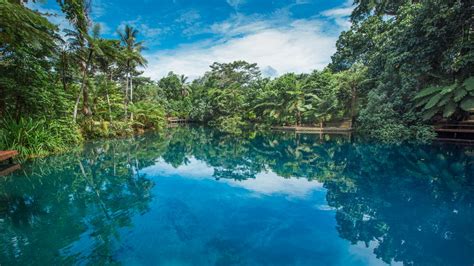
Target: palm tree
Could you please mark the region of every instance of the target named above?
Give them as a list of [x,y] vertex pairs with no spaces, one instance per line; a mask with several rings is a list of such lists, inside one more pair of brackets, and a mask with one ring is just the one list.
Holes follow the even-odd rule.
[[107,39],[97,38],[97,45],[103,53],[96,57],[97,64],[102,73],[105,75],[105,91],[109,112],[109,118],[111,124],[112,122],[112,113],[110,100],[109,93],[109,81],[112,81],[112,66],[117,63],[119,56],[120,41],[116,40],[111,40]]
[[186,82],[187,82],[188,77],[184,76],[186,75],[181,75],[180,77],[181,91],[181,95],[184,97],[188,96],[190,92],[190,88]]
[[354,122],[355,118],[357,114],[357,96],[359,88],[371,80],[367,78],[367,68],[359,65],[355,65],[350,69],[343,72],[339,75],[338,82],[340,87],[345,91],[349,91],[351,96],[350,105],[350,113],[352,122]]
[[87,116],[93,115],[89,105],[89,91],[87,85],[87,81],[89,72],[94,72],[90,70],[93,66],[93,62],[94,56],[99,55],[103,55],[99,45],[98,35],[101,29],[95,28],[92,38],[89,34],[85,35],[79,32],[73,31],[67,31],[67,36],[71,37],[70,42],[76,47],[77,51],[77,56],[80,63],[82,74],[81,88],[74,107],[73,119],[75,122],[77,118],[77,114],[78,106],[80,101],[81,93],[83,97],[83,114]]
[[[137,66],[146,66],[147,60],[141,55],[141,51],[144,49],[143,42],[137,42],[138,31],[129,25],[126,25],[123,32],[119,32],[121,42],[123,46],[124,52],[124,59],[126,79],[125,96],[125,115],[127,118],[127,110],[129,102],[133,105],[133,72]],[[133,120],[133,112],[131,115],[131,120]],[[129,95],[129,91],[130,93],[130,98]]]
[[75,31],[68,31],[68,35],[71,36],[76,47],[82,73],[82,79],[80,92],[76,100],[73,116],[73,120],[76,121],[77,115],[77,111],[81,95],[83,96],[83,111],[84,115],[91,115],[92,113],[89,106],[89,94],[87,86],[87,74],[89,66],[91,62],[94,51],[94,45],[91,41],[91,38],[88,33],[90,22],[88,15],[89,11],[90,3],[83,0],[59,0],[57,1],[66,17],[73,26]]
[[294,114],[296,121],[296,126],[301,125],[302,119],[302,113],[310,109],[311,109],[311,105],[307,105],[307,96],[304,90],[306,85],[296,79],[294,86],[292,86],[291,90],[286,91],[287,98],[286,103],[286,110],[291,113],[295,113]]

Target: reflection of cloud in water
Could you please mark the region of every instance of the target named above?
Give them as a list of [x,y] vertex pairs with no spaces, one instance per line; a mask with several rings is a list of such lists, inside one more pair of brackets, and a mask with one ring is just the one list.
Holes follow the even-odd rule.
[[322,211],[332,211],[336,210],[336,208],[330,207],[330,206],[326,204],[322,204],[320,205],[315,205],[314,208],[315,208]]
[[[382,261],[375,255],[374,250],[379,245],[378,241],[370,241],[366,247],[365,242],[359,241],[354,245],[350,245],[348,251],[356,257],[357,258],[362,259],[364,264],[369,266],[388,265]],[[402,266],[403,264],[404,263],[394,261],[392,260],[390,264],[392,266]]]
[[255,179],[249,179],[240,181],[232,180],[223,180],[227,183],[232,186],[241,187],[259,194],[269,195],[274,194],[281,194],[286,195],[292,197],[303,198],[309,195],[312,191],[316,190],[320,190],[323,188],[323,184],[316,181],[309,181],[303,178],[289,178],[287,179],[279,176],[270,170],[268,173],[259,173]]
[[203,162],[198,160],[194,157],[189,157],[189,163],[181,165],[176,168],[171,165],[167,163],[161,158],[157,160],[154,165],[149,167],[145,168],[142,172],[150,176],[178,176],[192,178],[200,179],[207,178],[211,178],[214,172],[213,168],[208,166],[207,164]]
[[[303,198],[309,196],[312,191],[323,189],[323,184],[316,181],[309,181],[304,178],[284,178],[271,171],[267,172],[258,173],[255,179],[240,180],[226,179],[220,179],[219,181],[227,184],[233,187],[239,187],[253,192],[257,194],[264,195],[280,194],[290,196],[288,197]],[[214,179],[213,177],[214,169],[206,164],[205,162],[198,160],[194,157],[189,157],[189,163],[176,168],[160,159],[158,159],[154,165],[141,171],[149,176],[177,176],[195,179]]]

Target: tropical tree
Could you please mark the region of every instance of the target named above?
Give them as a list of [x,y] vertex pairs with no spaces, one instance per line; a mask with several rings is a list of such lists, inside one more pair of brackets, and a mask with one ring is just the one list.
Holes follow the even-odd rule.
[[[128,113],[127,109],[129,103],[133,105],[133,75],[136,71],[136,67],[140,66],[144,67],[147,63],[146,59],[140,54],[144,48],[142,41],[137,41],[138,34],[138,30],[129,25],[126,25],[123,30],[123,32],[118,32],[120,37],[123,49],[123,60],[125,75],[126,82],[125,91],[125,116],[128,117]],[[131,115],[131,120],[133,120],[133,112]]]
[[82,94],[83,100],[83,114],[87,116],[93,115],[89,105],[89,91],[87,85],[87,79],[88,71],[94,52],[97,49],[88,33],[90,27],[89,10],[89,3],[84,0],[58,0],[59,5],[74,29],[74,31],[68,31],[68,35],[73,38],[73,43],[76,49],[78,60],[81,68],[82,76],[81,88],[75,104],[73,114],[73,121],[76,121],[79,102]]
[[[98,32],[94,35],[94,40],[101,52],[101,53],[97,55],[95,59],[98,67],[104,76],[104,88],[109,114],[109,119],[111,124],[113,119],[109,89],[110,85],[112,85],[113,80],[113,74],[114,68],[112,67],[117,66],[120,55],[120,41],[116,40],[112,40],[100,38]],[[99,23],[95,25],[100,25]]]

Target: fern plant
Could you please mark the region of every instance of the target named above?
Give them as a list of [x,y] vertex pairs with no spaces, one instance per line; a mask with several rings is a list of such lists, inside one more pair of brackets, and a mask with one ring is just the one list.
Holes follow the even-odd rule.
[[468,112],[474,109],[474,77],[470,77],[461,83],[456,82],[447,86],[431,86],[424,89],[417,94],[414,99],[416,102],[416,108],[423,107],[422,111],[424,120],[428,120],[437,114],[441,114],[447,119],[457,112],[462,110]]

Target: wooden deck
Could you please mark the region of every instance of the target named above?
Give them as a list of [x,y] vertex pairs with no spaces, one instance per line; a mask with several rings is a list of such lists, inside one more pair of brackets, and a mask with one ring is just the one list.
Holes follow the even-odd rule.
[[326,127],[320,128],[322,127],[317,127],[287,126],[281,126],[277,127],[273,127],[270,129],[275,130],[294,131],[300,133],[331,133],[335,134],[340,133],[349,133],[353,131],[353,129],[351,128],[344,128],[330,127]]
[[14,150],[10,150],[8,151],[0,151],[0,162],[7,160],[10,160],[10,163],[12,163],[13,156],[14,157],[18,155],[18,152]]
[[435,125],[435,131],[437,134],[437,141],[457,143],[470,144],[470,145],[474,144],[474,121],[469,120],[456,123],[442,123]]
[[174,117],[170,117],[168,118],[167,119],[168,123],[173,124],[187,123],[190,121],[187,119],[180,118]]
[[329,122],[320,123],[319,126],[317,125],[290,126],[275,126],[270,129],[277,130],[294,131],[298,133],[312,133],[343,134],[349,134],[353,131],[352,124],[352,119],[345,119],[345,120]]

